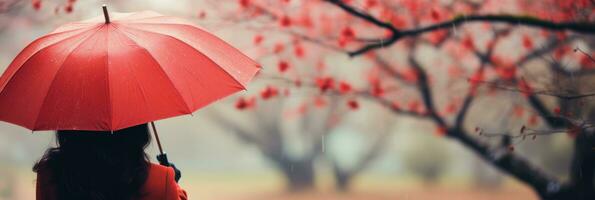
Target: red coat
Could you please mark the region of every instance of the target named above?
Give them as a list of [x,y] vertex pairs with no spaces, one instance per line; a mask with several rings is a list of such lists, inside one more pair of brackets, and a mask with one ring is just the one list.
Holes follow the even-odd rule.
[[[150,164],[149,170],[147,179],[142,189],[141,193],[143,196],[140,200],[187,200],[187,195],[185,191],[179,187],[179,185],[175,182],[174,177],[175,173],[172,168],[161,166],[162,165]],[[36,195],[38,200],[56,200],[53,187],[46,187],[50,184],[42,184],[48,182],[48,174],[43,171],[37,173]]]

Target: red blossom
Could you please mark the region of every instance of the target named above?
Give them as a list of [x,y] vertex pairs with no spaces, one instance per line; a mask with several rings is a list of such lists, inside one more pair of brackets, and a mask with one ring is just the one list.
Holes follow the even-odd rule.
[[302,45],[300,44],[298,44],[294,46],[294,54],[299,58],[303,58],[305,55],[305,51]]
[[378,0],[366,0],[364,6],[364,7],[369,9],[370,8],[376,7],[378,4]]
[[341,94],[345,94],[351,92],[352,90],[352,86],[348,83],[344,81],[340,81],[339,84],[339,91]]
[[341,34],[339,37],[339,45],[342,47],[346,46],[349,43],[353,41],[355,37],[355,33],[353,29],[351,27],[347,26],[342,29]]
[[250,6],[251,4],[251,0],[238,0],[238,2],[242,8],[246,8]]
[[466,49],[471,50],[475,49],[475,45],[473,39],[470,35],[466,35],[466,37],[465,35],[462,41],[462,44]]
[[281,27],[287,27],[291,26],[292,22],[291,18],[289,16],[285,15],[281,17],[280,16],[279,23]]
[[448,36],[448,30],[439,30],[431,32],[428,35],[428,39],[431,43],[435,45],[440,43],[444,41]]
[[[401,29],[406,27],[408,25],[404,18],[399,16],[395,16],[393,17],[392,18],[391,23],[397,28],[401,28]],[[390,35],[394,34],[392,33],[394,32],[390,31]]]
[[298,24],[298,23],[302,26],[309,29],[314,28],[314,23],[310,15],[306,14],[303,14],[299,16],[300,17],[296,19],[296,24]]
[[288,62],[283,60],[281,60],[280,62],[279,60],[278,67],[279,72],[283,73],[287,71],[288,70],[290,66]]
[[533,47],[533,42],[531,38],[527,35],[523,35],[522,40],[522,41],[524,48],[528,50],[533,49],[534,45]]
[[347,103],[347,104],[351,110],[355,110],[359,109],[359,103],[355,100],[349,100]]
[[431,18],[435,21],[436,21],[440,20],[440,14],[438,10],[434,8],[431,11]]
[[273,53],[278,54],[284,51],[285,47],[285,45],[283,43],[279,42],[277,43],[276,43],[273,49]]
[[405,69],[400,71],[400,75],[402,76],[405,81],[410,82],[417,82],[418,80],[418,75],[416,71],[410,67],[409,67]]
[[32,5],[35,10],[39,11],[41,8],[42,3],[41,0],[32,0]]
[[553,110],[554,114],[556,115],[560,115],[561,113],[561,111],[560,107],[555,107]]
[[355,33],[353,29],[351,27],[347,26],[342,29],[341,34],[344,37],[349,38],[353,38],[355,37]]
[[278,89],[272,86],[267,86],[262,90],[260,94],[262,99],[267,100],[271,98],[275,97],[279,94]]
[[260,34],[258,34],[254,36],[253,41],[254,44],[257,45],[261,44],[264,39],[264,36]]
[[513,79],[516,75],[516,67],[512,66],[498,66],[500,67],[496,67],[495,70],[499,77],[505,80],[509,80]]
[[417,11],[419,11],[421,6],[422,2],[418,0],[404,0],[403,3],[405,7],[406,8],[410,11],[414,13]]
[[199,19],[203,19],[206,18],[207,14],[205,11],[199,11],[197,15],[197,16]]
[[254,107],[256,103],[256,98],[252,97],[247,98],[245,97],[240,97],[236,102],[235,106],[238,110],[242,110]]
[[334,88],[334,79],[331,77],[319,77],[317,78],[316,79],[316,84],[319,88],[321,92],[325,92]]
[[66,13],[72,13],[73,9],[73,5],[71,4],[69,4],[65,6],[64,9]]
[[[407,23],[403,17],[403,16],[395,14],[394,11],[388,8],[384,8],[383,6],[381,13],[380,14],[380,18],[387,22],[389,22],[394,26],[397,28],[405,28],[407,25]],[[390,30],[388,31],[389,35],[393,33]]]
[[385,92],[379,81],[375,81],[377,82],[373,82],[371,92],[372,95],[376,97],[380,97],[384,95]]

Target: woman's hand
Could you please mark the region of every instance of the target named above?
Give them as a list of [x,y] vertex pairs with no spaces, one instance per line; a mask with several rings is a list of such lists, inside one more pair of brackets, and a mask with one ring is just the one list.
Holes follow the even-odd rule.
[[157,159],[161,165],[171,167],[174,169],[175,175],[175,181],[178,182],[181,178],[181,171],[172,163],[168,161],[167,154],[161,154],[156,156]]

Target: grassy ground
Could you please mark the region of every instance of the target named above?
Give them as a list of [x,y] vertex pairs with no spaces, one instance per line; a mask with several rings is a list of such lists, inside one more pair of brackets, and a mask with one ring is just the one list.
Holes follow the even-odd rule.
[[418,188],[416,189],[398,190],[392,193],[385,193],[381,194],[372,192],[368,193],[364,192],[357,192],[345,194],[330,193],[312,192],[300,194],[264,194],[260,195],[256,194],[245,196],[235,196],[223,197],[220,199],[239,200],[427,200],[510,200],[526,200],[535,199],[535,197],[528,192],[511,189],[507,189],[499,192],[476,190],[467,189],[461,190],[455,190],[447,188]]
[[[284,192],[283,180],[273,174],[240,174],[218,173],[202,173],[200,174],[187,174],[181,183],[182,187],[188,191],[191,199],[216,200],[410,200],[486,200],[530,200],[537,199],[530,189],[513,181],[507,181],[501,188],[480,188],[450,180],[444,183],[430,185],[404,179],[396,180],[392,177],[385,178],[373,177],[363,177],[358,180],[349,193],[336,193],[328,182],[323,181],[317,184],[322,186],[315,191],[292,194]],[[0,197],[0,200],[34,200],[35,178],[33,173],[22,171],[18,176],[13,188],[12,197]]]
[[425,184],[413,179],[396,179],[392,177],[367,176],[359,178],[349,193],[339,193],[335,192],[329,179],[319,180],[317,191],[312,191],[300,193],[287,193],[284,188],[283,180],[273,174],[199,174],[185,180],[181,185],[188,191],[192,198],[212,200],[410,200],[518,200],[534,200],[538,199],[531,190],[515,181],[507,180],[500,188],[485,188],[475,187],[464,181],[450,180],[442,181],[437,184]]

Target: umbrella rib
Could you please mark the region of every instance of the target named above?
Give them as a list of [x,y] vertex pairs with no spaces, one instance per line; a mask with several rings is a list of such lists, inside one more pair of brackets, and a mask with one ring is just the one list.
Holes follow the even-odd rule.
[[[128,67],[129,72],[134,78],[136,85],[141,94],[143,98],[143,101],[146,107],[149,108],[149,103],[148,103],[146,95],[144,90],[137,78],[136,73],[132,73],[133,69],[129,68]],[[151,115],[151,122],[156,116],[155,112],[152,111],[154,110],[148,109]]]
[[[81,40],[67,55],[60,65],[59,68],[55,74],[53,78],[43,99],[41,102],[41,104],[40,108],[44,107],[43,106],[46,102],[49,91],[52,87],[58,75],[63,68],[64,63],[67,61],[74,51],[80,47],[80,45],[87,41],[90,38],[96,34],[102,28],[100,28],[85,38],[81,39]],[[39,111],[33,125],[33,127],[34,131],[36,127],[39,119],[40,114],[41,116],[41,111]]]
[[[0,85],[0,94],[3,92],[5,87],[12,79],[22,68],[22,66],[23,66],[28,63],[31,58],[35,56],[42,51],[46,49],[54,46],[64,41],[72,38],[78,35],[79,34],[75,34],[62,39],[46,46],[37,50],[37,51],[27,58],[25,62],[21,64],[15,72],[6,80],[4,85]],[[34,43],[37,41],[42,41],[41,40],[54,35],[65,33],[68,33],[66,32],[61,32],[59,33],[58,33],[46,35],[41,38],[37,39]],[[82,31],[80,34],[86,31]],[[89,30],[85,30],[87,31],[91,30],[90,28]],[[25,49],[28,48],[27,46]],[[67,31],[70,32],[72,31]]]
[[109,105],[109,109],[110,123],[109,121],[110,130],[113,131],[114,121],[113,107],[112,96],[113,96],[111,87],[110,86],[109,71],[110,73],[109,66],[109,39],[109,27],[111,27],[107,25],[105,26],[108,30],[106,32],[106,39],[105,44],[106,42],[105,55],[105,66],[106,74],[105,76],[107,80],[106,82],[108,93],[107,101]]
[[[49,35],[56,34],[65,33],[80,30],[90,28],[88,29],[93,28],[97,26],[95,23],[89,23],[71,22],[73,23],[69,23],[62,25],[62,26],[55,29],[51,32],[50,33]],[[84,26],[75,28],[69,30],[61,31],[57,31],[59,30],[65,26],[69,26],[67,25],[90,25],[85,27]],[[96,26],[93,26],[94,25]]]
[[[174,88],[180,99],[183,103],[187,109],[187,113],[192,113],[192,110],[178,89],[178,88],[170,78],[168,74],[161,68],[160,64],[151,53],[148,49],[141,45],[132,38],[127,35],[124,31],[120,29],[115,25],[114,24],[114,28],[118,31],[125,37],[127,38],[140,48],[158,65],[157,68],[161,70],[161,71],[165,76],[168,81]],[[143,98],[144,96],[144,91],[143,93]]]
[[[225,69],[218,63],[216,62],[206,55],[191,45],[190,45],[183,41],[173,36],[166,34],[159,33],[155,32],[152,32],[145,30],[133,27],[127,26],[129,28],[137,30],[148,33],[160,35],[173,39],[183,44],[184,45],[186,45],[193,49],[194,51],[202,55],[209,60],[214,63],[219,67],[216,67],[220,70],[224,71],[232,80],[238,84],[239,84],[241,89],[246,90],[246,86],[245,86],[241,83]],[[197,28],[189,25],[188,25],[189,26],[193,28]]]
[[[144,22],[133,22],[129,24],[143,25],[147,25],[166,26],[181,26],[186,27],[191,29],[195,29],[206,34],[223,43],[227,43],[227,42],[206,31],[201,27],[196,26],[192,24],[188,24],[191,22],[185,23],[164,23]],[[155,32],[151,32],[143,29],[142,28],[127,26],[127,27],[146,32],[163,35],[170,36],[172,35],[163,34]],[[241,53],[239,55],[251,61],[256,66],[254,67],[260,68],[261,66],[257,63],[247,56]],[[230,45],[229,47],[234,50],[238,52],[242,52],[240,50],[235,47]]]

